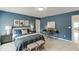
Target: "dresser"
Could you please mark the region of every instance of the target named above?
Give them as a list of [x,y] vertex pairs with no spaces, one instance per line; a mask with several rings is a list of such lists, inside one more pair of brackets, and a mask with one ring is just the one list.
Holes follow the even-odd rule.
[[7,43],[12,41],[12,35],[1,35],[1,44]]

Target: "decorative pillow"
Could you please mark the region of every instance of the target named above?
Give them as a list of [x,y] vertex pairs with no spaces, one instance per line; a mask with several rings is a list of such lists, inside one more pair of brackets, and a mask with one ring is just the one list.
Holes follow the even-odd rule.
[[22,32],[22,34],[27,34],[27,32],[28,34],[27,29],[23,29]]
[[21,29],[14,29],[13,32],[13,38],[17,37],[22,35],[22,33]]
[[22,33],[21,29],[16,29],[15,32],[15,34],[19,34],[17,35],[21,34],[22,34]]

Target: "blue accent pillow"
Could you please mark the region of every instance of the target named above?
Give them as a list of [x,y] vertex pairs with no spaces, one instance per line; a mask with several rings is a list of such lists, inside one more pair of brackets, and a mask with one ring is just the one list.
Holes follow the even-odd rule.
[[15,34],[22,34],[22,33],[21,29],[16,29],[15,32]]
[[14,29],[13,31],[12,40],[15,40],[16,37],[21,36],[22,36],[22,32],[21,29]]
[[22,34],[22,33],[21,29],[16,29],[14,33],[16,36],[15,37],[21,36]]

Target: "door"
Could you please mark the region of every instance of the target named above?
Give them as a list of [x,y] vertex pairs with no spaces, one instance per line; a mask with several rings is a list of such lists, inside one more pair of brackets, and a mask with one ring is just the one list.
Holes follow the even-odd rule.
[[36,19],[36,25],[35,23],[36,27],[36,33],[40,33],[40,20],[38,19]]
[[76,15],[72,16],[72,41],[76,43],[79,43],[79,15]]

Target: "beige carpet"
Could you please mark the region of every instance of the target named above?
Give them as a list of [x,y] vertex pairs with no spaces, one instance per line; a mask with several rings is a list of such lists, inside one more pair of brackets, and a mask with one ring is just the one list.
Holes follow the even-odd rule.
[[16,51],[15,45],[14,42],[9,42],[11,43],[5,43],[7,44],[0,45],[0,51]]
[[[46,39],[45,48],[41,50],[44,51],[79,51],[79,44],[76,44],[72,42],[61,40],[50,39]],[[4,44],[0,46],[0,51],[15,51],[16,50],[15,47],[14,42],[9,43],[5,44]]]
[[69,41],[60,40],[50,39],[46,39],[45,49],[42,50],[45,51],[79,51],[79,44],[74,43]]

